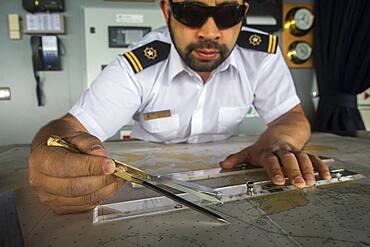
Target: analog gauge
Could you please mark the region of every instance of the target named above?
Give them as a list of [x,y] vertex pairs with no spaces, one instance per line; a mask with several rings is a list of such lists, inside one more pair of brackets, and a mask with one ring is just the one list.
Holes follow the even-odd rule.
[[310,10],[309,10],[305,8],[301,8],[297,10],[294,16],[295,23],[296,27],[300,30],[306,31],[308,30],[312,27],[314,18],[313,15]]
[[293,8],[293,9],[289,11],[286,19],[285,28],[288,28],[290,32],[294,35],[299,36],[301,36],[305,34],[312,28],[314,20],[314,16],[310,10],[306,8]]
[[306,42],[302,41],[294,41],[289,47],[288,56],[291,61],[296,64],[301,64],[305,62],[311,57],[312,53],[312,49],[311,45]]

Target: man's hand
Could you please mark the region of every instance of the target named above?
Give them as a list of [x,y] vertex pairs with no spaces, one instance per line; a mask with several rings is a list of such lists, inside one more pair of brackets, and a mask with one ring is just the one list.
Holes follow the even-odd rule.
[[122,179],[118,179],[111,175],[115,169],[114,163],[108,156],[101,142],[95,137],[85,132],[76,132],[71,135],[62,137],[67,141],[77,146],[83,154],[69,152],[65,149],[60,147],[49,147],[44,144],[36,146],[29,158],[29,181],[31,186],[37,193],[41,201],[50,206],[57,214],[75,213],[85,211],[94,207],[115,192],[123,183]]
[[281,185],[285,184],[284,174],[287,176],[292,184],[300,188],[307,186],[311,186],[315,183],[314,170],[317,170],[322,178],[327,179],[331,177],[327,165],[316,156],[306,153],[301,150],[310,137],[310,126],[301,106],[297,105],[289,111],[275,120],[269,123],[267,129],[260,137],[255,144],[246,148],[239,152],[231,155],[225,160],[220,162],[220,166],[226,169],[234,167],[239,164],[243,163],[256,166],[264,167],[269,176],[274,184]]
[[301,188],[314,185],[315,183],[314,169],[319,172],[320,176],[325,179],[329,179],[331,178],[329,170],[326,164],[315,155],[309,154],[305,152],[288,147],[271,149],[269,150],[261,150],[256,144],[246,148],[239,152],[231,155],[221,162],[220,163],[221,167],[225,169],[229,169],[234,167],[239,164],[250,164],[256,166],[264,167],[272,182],[277,185],[285,185],[285,177],[288,177],[291,184],[295,185],[296,187]]

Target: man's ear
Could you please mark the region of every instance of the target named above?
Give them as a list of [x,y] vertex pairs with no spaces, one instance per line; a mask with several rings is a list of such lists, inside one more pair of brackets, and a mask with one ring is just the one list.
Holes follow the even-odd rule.
[[169,18],[170,14],[170,10],[168,1],[166,0],[161,0],[160,2],[160,6],[166,23],[168,25]]

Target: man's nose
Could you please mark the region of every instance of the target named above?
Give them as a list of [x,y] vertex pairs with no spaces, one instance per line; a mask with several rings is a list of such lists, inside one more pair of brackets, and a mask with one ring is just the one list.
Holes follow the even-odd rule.
[[216,40],[220,39],[221,35],[220,31],[215,22],[213,18],[214,17],[209,17],[203,25],[199,28],[198,37],[199,39],[204,40]]

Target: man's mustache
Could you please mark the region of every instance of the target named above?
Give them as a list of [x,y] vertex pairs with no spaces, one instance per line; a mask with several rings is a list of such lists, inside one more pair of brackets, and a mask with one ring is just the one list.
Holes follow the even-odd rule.
[[216,50],[221,53],[222,53],[228,50],[227,49],[225,45],[221,45],[214,41],[209,40],[207,41],[203,41],[195,43],[188,45],[187,49],[188,53],[190,53],[194,50],[203,49],[212,49]]

